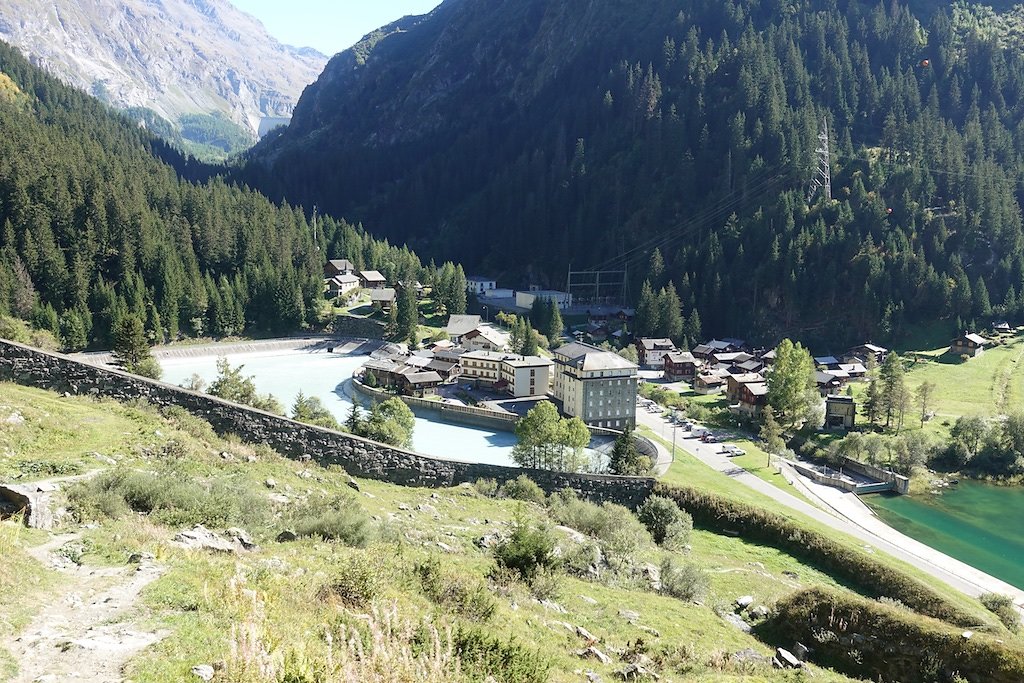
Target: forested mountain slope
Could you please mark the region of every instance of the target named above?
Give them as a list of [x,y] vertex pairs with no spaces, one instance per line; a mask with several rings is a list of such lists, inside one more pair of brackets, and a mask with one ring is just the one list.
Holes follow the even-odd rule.
[[[1018,313],[1024,266],[1020,202],[1024,135],[1024,59],[983,32],[970,30],[930,3],[918,1],[921,19],[906,5],[845,0],[680,0],[577,2],[566,0],[448,0],[431,14],[390,25],[334,59],[299,102],[290,128],[254,149],[245,177],[271,194],[361,219],[376,232],[521,283],[564,284],[567,267],[629,265],[636,294],[656,246],[664,260],[664,272],[653,272],[655,290],[672,280],[688,314],[696,308],[708,333],[762,336],[885,337],[914,321],[946,316],[950,322]],[[829,126],[833,201],[807,200],[823,119]]]
[[347,223],[322,218],[315,245],[312,229],[302,211],[274,204],[260,194],[232,186],[218,179],[199,185],[182,179],[176,170],[190,166],[160,140],[102,104],[33,67],[14,49],[0,42],[0,234],[0,314],[28,319],[58,335],[66,348],[109,347],[113,323],[123,314],[141,317],[153,341],[176,338],[179,334],[235,334],[244,330],[291,331],[314,320],[322,297],[322,264],[327,255],[347,258],[391,272],[419,272],[416,256],[368,238]]

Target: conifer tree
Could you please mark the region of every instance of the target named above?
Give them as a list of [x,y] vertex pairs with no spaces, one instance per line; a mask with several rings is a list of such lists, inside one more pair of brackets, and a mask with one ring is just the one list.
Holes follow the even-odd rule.
[[658,336],[668,338],[677,342],[682,339],[684,330],[684,320],[682,314],[680,301],[673,283],[670,282],[659,294],[658,301],[658,307],[660,314]]
[[649,281],[645,280],[642,287],[639,302],[636,310],[634,322],[635,332],[638,337],[650,337],[656,333],[660,325],[660,312],[658,299]]

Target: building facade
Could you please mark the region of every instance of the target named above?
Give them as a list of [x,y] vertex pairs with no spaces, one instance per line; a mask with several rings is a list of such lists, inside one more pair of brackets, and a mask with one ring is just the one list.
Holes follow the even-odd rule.
[[635,427],[635,420],[638,366],[615,353],[609,352],[587,344],[577,342],[563,345],[554,351],[554,395],[562,404],[563,413],[580,418],[586,423],[595,426],[621,430],[627,427]]
[[554,364],[550,359],[537,356],[509,356],[502,361],[500,368],[501,379],[506,391],[514,397],[543,396],[550,392],[551,370]]

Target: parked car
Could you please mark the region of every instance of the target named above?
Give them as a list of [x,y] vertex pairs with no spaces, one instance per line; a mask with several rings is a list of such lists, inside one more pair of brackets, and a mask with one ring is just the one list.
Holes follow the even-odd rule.
[[729,457],[733,457],[742,456],[746,454],[744,450],[734,445],[730,444],[723,445],[722,452]]
[[707,443],[715,443],[719,440],[713,433],[707,432],[701,436],[701,441]]

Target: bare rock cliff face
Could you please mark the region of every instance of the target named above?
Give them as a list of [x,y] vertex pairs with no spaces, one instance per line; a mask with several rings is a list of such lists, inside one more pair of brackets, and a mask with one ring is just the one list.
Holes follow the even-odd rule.
[[147,107],[173,123],[183,114],[221,112],[256,135],[264,118],[288,118],[303,88],[317,78],[327,58],[314,50],[283,45],[270,36],[260,22],[232,6],[228,0],[56,0],[42,4],[31,0],[9,0],[0,4],[0,38],[21,49],[29,58],[66,81],[121,108]]

